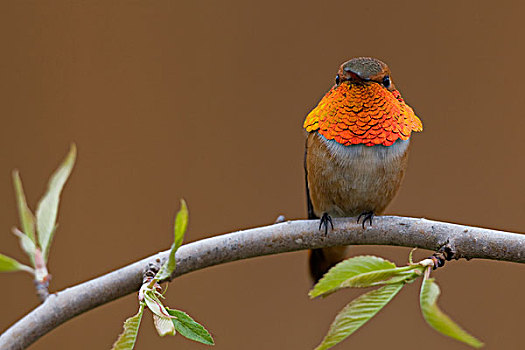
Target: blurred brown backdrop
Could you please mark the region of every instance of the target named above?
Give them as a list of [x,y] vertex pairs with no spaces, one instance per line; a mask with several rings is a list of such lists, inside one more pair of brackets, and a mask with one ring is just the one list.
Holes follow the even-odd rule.
[[[227,1],[4,1],[0,3],[1,72],[0,87],[0,251],[26,261],[9,229],[18,224],[11,181],[11,169],[20,169],[30,205],[34,208],[50,175],[74,140],[79,148],[78,162],[63,195],[58,229],[51,253],[52,291],[63,289],[164,249],[170,245],[172,221],[180,197],[186,198],[190,208],[189,241],[239,229],[271,223],[280,213],[289,218],[305,217],[302,119],[332,84],[339,63],[358,55],[378,56],[390,65],[397,86],[424,122],[425,132],[415,135],[408,173],[401,191],[387,212],[516,231],[525,229],[524,137],[523,80],[520,69],[525,59],[523,6],[478,1],[402,2],[333,1],[329,2]],[[358,292],[349,291],[320,301],[309,301],[306,293],[310,286],[306,268],[306,251],[227,264],[190,274],[172,282],[167,295],[169,305],[186,310],[209,328],[216,338],[216,349],[311,349],[320,341],[337,311]],[[443,291],[440,306],[492,349],[522,349],[524,266],[486,261],[452,262],[435,274]],[[417,284],[409,286],[382,313],[338,348],[435,348],[462,349],[466,347],[434,332],[424,324],[417,305]],[[121,331],[123,320],[137,310],[135,294],[84,314],[60,327],[33,345],[32,349],[108,349]],[[19,273],[0,276],[0,331],[5,329],[38,304],[29,276]],[[178,337],[160,339],[153,330],[150,317],[145,317],[138,339],[137,349],[167,348],[202,349],[206,347]],[[355,247],[355,254],[378,254],[402,264],[407,259],[409,248]]]

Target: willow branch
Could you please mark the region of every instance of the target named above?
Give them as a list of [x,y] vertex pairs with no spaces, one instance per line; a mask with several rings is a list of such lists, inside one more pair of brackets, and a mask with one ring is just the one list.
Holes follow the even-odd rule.
[[[201,240],[184,245],[176,252],[177,268],[172,278],[207,267],[233,261],[266,255],[309,249],[345,245],[384,245],[414,247],[435,251],[447,243],[456,259],[463,258],[467,259],[478,258],[525,263],[525,235],[520,234],[421,219],[385,216],[375,218],[373,226],[363,229],[354,218],[334,219],[334,229],[326,236],[318,230],[318,221],[300,220],[287,222],[230,233]],[[91,309],[136,291],[140,288],[145,267],[156,259],[164,259],[168,252],[162,252],[102,276],[51,295],[47,300],[5,331],[0,337],[0,349],[24,349],[41,337],[68,320]]]

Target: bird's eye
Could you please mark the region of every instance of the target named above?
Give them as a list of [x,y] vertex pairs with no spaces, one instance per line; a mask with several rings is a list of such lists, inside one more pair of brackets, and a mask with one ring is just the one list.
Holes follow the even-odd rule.
[[389,88],[391,84],[390,78],[388,75],[383,78],[382,83],[386,88]]
[[335,81],[336,85],[339,85],[340,83],[340,76],[338,75],[336,75]]

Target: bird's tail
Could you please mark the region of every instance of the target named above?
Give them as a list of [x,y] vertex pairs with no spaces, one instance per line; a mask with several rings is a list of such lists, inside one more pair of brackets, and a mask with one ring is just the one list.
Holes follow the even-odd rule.
[[315,283],[317,283],[329,269],[341,261],[347,258],[346,252],[348,247],[344,246],[339,246],[335,247],[316,249],[310,250],[309,259],[310,274]]

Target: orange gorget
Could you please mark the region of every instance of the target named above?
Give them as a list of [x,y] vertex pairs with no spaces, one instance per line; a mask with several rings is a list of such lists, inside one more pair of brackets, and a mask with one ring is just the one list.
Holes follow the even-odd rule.
[[308,132],[317,131],[327,139],[335,141],[345,146],[360,144],[368,146],[380,145],[389,146],[399,139],[408,140],[412,131],[422,131],[422,122],[415,114],[411,107],[406,104],[397,90],[389,91],[378,83],[368,82],[361,84],[354,84],[343,82],[338,86],[334,86],[308,115],[305,120],[304,127]]

